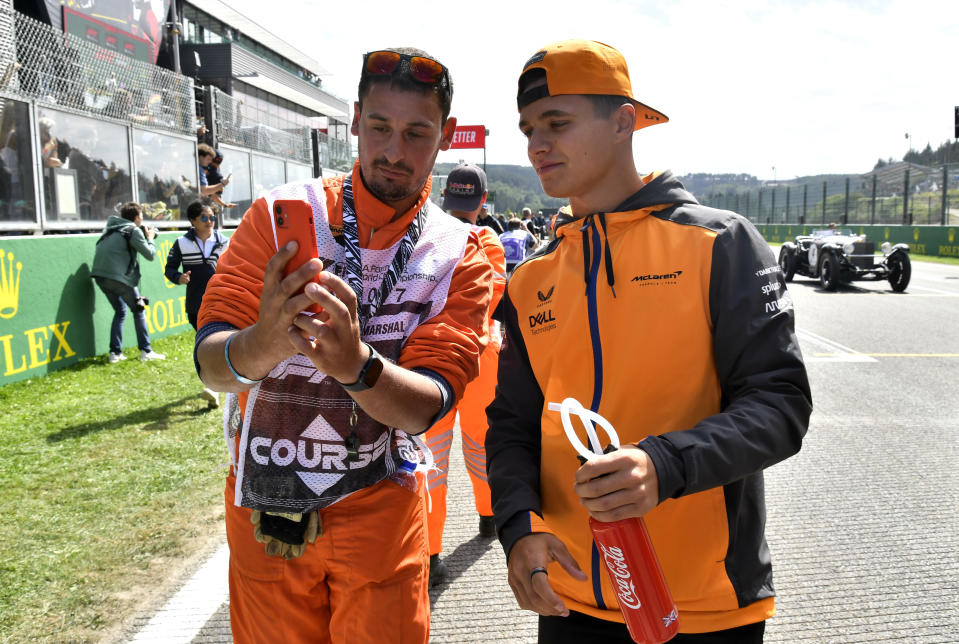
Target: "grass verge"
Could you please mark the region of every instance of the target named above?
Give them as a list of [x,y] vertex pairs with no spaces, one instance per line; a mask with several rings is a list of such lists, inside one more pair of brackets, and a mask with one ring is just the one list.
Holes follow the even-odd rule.
[[168,355],[166,361],[140,362],[137,351],[127,349],[128,360],[110,366],[102,355],[47,376],[0,387],[0,544],[0,642],[95,641],[132,611],[141,595],[163,578],[163,563],[185,556],[190,543],[217,530],[222,516],[222,482],[228,457],[222,439],[219,410],[211,410],[196,396],[201,388],[192,363],[192,332],[154,341],[154,349]]
[[917,261],[921,261],[928,262],[951,265],[959,265],[959,258],[938,256],[924,255],[910,254]]

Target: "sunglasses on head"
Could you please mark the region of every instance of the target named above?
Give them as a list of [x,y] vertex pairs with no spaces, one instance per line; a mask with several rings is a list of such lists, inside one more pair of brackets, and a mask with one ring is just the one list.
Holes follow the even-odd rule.
[[364,73],[371,75],[391,75],[396,71],[401,61],[407,60],[409,64],[409,75],[416,81],[427,84],[435,84],[448,74],[447,68],[437,61],[423,56],[414,56],[392,51],[380,50],[364,54]]

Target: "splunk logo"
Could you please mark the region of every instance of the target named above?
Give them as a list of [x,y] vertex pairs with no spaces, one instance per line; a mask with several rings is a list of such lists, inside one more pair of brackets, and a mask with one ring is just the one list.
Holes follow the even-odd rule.
[[677,270],[669,273],[637,275],[630,282],[638,282],[642,285],[669,283],[676,283],[682,274],[683,270]]
[[18,310],[20,286],[20,276],[22,269],[22,262],[17,262],[14,266],[14,255],[0,248],[0,318],[9,319],[15,316]]

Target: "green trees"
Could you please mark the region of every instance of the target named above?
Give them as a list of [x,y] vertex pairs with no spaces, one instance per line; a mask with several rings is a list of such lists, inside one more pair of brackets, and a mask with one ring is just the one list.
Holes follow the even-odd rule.
[[[538,210],[547,208],[555,210],[568,202],[564,199],[552,198],[544,193],[538,178],[532,167],[526,166],[499,164],[487,164],[486,170],[489,190],[497,212],[502,213],[511,211],[518,214],[524,206],[531,208],[534,213]],[[437,163],[434,168],[434,174],[445,175],[457,164],[447,163]]]
[[947,141],[939,146],[936,150],[932,150],[930,143],[921,151],[911,150],[904,155],[903,160],[909,162],[928,166],[941,165],[945,163],[959,163],[959,140],[954,141]]

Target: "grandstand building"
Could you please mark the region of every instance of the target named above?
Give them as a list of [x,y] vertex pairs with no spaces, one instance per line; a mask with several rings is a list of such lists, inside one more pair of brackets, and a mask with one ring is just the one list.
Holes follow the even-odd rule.
[[209,142],[225,156],[219,172],[233,175],[221,198],[239,205],[223,212],[223,225],[235,225],[260,190],[292,180],[346,171],[352,164],[348,102],[324,89],[321,78],[329,73],[317,62],[219,0],[122,0],[79,2],[61,0],[0,0],[0,235],[98,231],[119,203],[134,200],[146,205],[146,218],[161,228],[186,228],[185,206],[197,196],[199,176],[196,143]]

